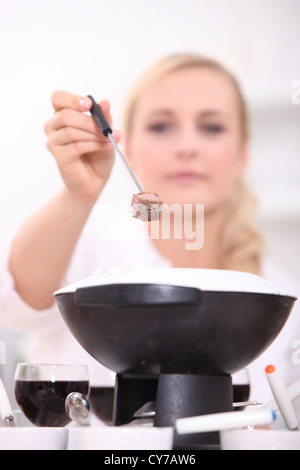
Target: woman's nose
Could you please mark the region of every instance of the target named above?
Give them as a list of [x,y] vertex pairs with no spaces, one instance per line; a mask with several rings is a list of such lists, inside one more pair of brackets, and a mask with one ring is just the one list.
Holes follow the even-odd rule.
[[178,158],[187,159],[195,158],[199,153],[200,147],[199,136],[195,128],[191,127],[187,127],[180,130],[176,138],[176,154]]

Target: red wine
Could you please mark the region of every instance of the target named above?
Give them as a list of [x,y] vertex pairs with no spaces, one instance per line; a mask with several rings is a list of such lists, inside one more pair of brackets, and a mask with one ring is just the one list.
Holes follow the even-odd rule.
[[114,387],[91,387],[90,391],[89,400],[92,412],[100,419],[111,426],[112,423],[113,407]]
[[15,394],[16,400],[21,410],[24,414],[34,425],[42,427],[49,426],[63,427],[71,421],[65,411],[65,400],[68,394],[75,391],[87,396],[89,389],[89,381],[31,381],[15,380]]

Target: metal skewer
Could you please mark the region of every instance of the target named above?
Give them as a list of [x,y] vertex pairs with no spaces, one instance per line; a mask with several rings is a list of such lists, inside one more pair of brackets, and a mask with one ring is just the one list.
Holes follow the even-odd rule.
[[101,109],[91,95],[88,95],[92,102],[92,108],[89,110],[96,123],[102,132],[104,136],[109,138],[119,156],[120,156],[127,169],[130,174],[140,193],[144,192],[143,191],[135,176],[132,171],[127,162],[124,156],[117,145],[112,135],[112,130]]
[[8,396],[6,390],[2,381],[0,377],[0,417],[2,417],[3,422],[6,427],[15,427],[15,421]]
[[143,191],[135,176],[132,171],[127,162],[125,158],[121,152],[114,139],[112,136],[112,133],[109,133],[107,137],[109,138],[113,145],[116,151],[123,161],[132,178],[138,189],[141,194]]

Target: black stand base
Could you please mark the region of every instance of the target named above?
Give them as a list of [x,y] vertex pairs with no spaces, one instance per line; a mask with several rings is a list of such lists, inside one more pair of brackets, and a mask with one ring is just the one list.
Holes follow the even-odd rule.
[[[155,411],[154,426],[174,426],[176,419],[191,416],[228,411],[232,411],[233,394],[232,389],[232,381],[230,376],[210,376],[190,374],[162,374],[158,376],[142,376],[123,374],[116,377],[113,424],[118,425],[129,423],[133,418],[133,414],[147,401],[156,401]],[[219,432],[214,432],[180,435],[174,430],[174,438],[173,449],[220,449]]]
[[118,374],[116,378],[114,395],[113,416],[113,425],[121,425],[126,424],[132,421],[134,413],[147,402],[156,400],[156,396],[158,380],[158,376],[141,376],[134,374]]
[[[233,399],[232,394],[232,381],[230,376],[208,376],[188,374],[184,375],[162,374],[159,379],[156,400],[156,412],[154,422],[154,426],[174,426],[176,419],[186,417],[220,412],[231,411]],[[175,430],[173,449],[220,449],[220,441],[218,432],[201,433],[180,435]]]

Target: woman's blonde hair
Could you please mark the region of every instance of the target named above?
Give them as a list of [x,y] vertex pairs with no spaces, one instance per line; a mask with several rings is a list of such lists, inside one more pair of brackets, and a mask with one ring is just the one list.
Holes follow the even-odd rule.
[[[254,219],[256,207],[256,201],[243,180],[237,183],[228,201],[227,208],[221,235],[221,264],[218,268],[249,272],[260,275],[261,268],[262,238],[254,224]],[[193,67],[209,68],[222,74],[228,78],[236,91],[239,107],[242,139],[246,141],[249,137],[249,123],[246,103],[238,83],[231,73],[215,60],[192,54],[175,54],[162,59],[147,69],[133,85],[127,97],[123,112],[123,130],[126,135],[130,135],[136,103],[143,92],[154,83],[169,74],[178,70]]]

